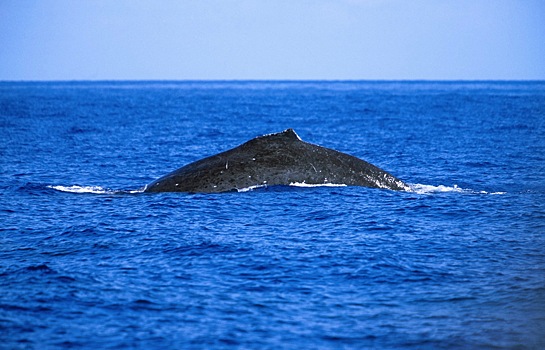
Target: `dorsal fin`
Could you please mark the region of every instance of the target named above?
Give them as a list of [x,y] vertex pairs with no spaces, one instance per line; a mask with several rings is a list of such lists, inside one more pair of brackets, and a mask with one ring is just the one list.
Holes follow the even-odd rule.
[[297,140],[301,141],[301,139],[297,134],[292,128],[290,128],[278,133],[267,134],[262,136],[257,137],[260,138],[273,138],[277,139],[279,138],[289,140]]
[[295,131],[291,128],[287,129],[280,133],[285,137],[292,139],[301,140],[301,139]]

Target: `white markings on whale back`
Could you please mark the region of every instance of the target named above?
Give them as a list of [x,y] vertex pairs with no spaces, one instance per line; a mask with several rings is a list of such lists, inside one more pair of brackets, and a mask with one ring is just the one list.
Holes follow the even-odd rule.
[[399,188],[405,191],[410,191],[413,189],[412,188],[400,180],[395,180],[389,175],[385,173],[380,175],[383,179],[373,177],[373,176],[367,174],[365,177],[367,181],[373,184],[378,188],[385,189],[390,189],[392,183],[396,185]]

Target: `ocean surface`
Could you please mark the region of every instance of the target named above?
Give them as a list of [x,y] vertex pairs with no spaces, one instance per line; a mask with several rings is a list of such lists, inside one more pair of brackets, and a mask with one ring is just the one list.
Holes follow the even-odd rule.
[[[310,82],[224,81],[186,82],[0,82],[0,349],[367,349],[545,349],[545,82],[376,82],[368,81]],[[281,131],[292,127],[303,140],[351,154],[381,167],[411,185],[412,190],[406,192],[356,187],[271,187],[222,194],[142,193],[143,185],[183,165],[236,146],[256,136]]]

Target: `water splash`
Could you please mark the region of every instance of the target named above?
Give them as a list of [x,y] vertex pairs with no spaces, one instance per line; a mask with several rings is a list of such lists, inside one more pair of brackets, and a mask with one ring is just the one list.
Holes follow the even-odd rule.
[[[455,184],[453,186],[437,185],[439,186],[420,184],[410,184],[410,192],[426,195],[428,194],[447,193],[483,194],[496,195],[502,195],[507,193],[505,192],[499,192],[477,191],[475,190],[462,188]],[[134,190],[115,190],[98,186],[86,186],[74,185],[70,186],[54,185],[50,185],[46,187],[52,189],[62,192],[82,194],[134,194],[143,193],[146,189],[145,187]],[[320,184],[290,183],[289,186],[294,187],[308,188],[313,187],[345,187],[348,185],[342,184],[330,184],[332,183]],[[240,189],[237,189],[238,192],[246,192],[268,187],[268,184],[263,184]]]
[[335,184],[331,183],[313,184],[308,184],[304,182],[301,183],[297,182],[292,182],[294,183],[290,183],[289,186],[298,187],[345,187],[348,185],[344,184]]
[[246,187],[247,188],[236,189],[237,192],[247,192],[262,188],[266,188],[268,186],[265,184],[261,185],[258,185]]
[[421,184],[410,184],[411,191],[420,194],[425,194],[448,193],[452,193],[479,194],[502,195],[507,192],[499,192],[477,191],[475,190],[462,188],[455,184],[453,186],[449,186],[439,185],[437,186]]
[[119,190],[114,190],[106,188],[99,186],[84,186],[74,185],[70,186],[54,185],[50,185],[46,187],[59,191],[70,193],[75,193],[82,194],[86,193],[91,194],[124,194],[128,193],[132,194],[137,193],[144,193],[145,188],[134,190],[125,191]]

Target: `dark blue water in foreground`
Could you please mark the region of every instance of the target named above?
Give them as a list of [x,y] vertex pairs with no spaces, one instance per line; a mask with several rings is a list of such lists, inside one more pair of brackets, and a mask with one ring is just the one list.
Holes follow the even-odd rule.
[[[275,349],[284,348],[535,349],[545,348],[545,82],[93,82],[66,83],[0,83],[0,349],[109,348],[140,348]],[[303,140],[355,155],[379,166],[411,184],[415,191],[405,192],[352,187],[283,187],[224,194],[122,194],[118,190],[137,190],[150,181],[189,162],[236,146],[258,135],[280,131],[293,127]]]

